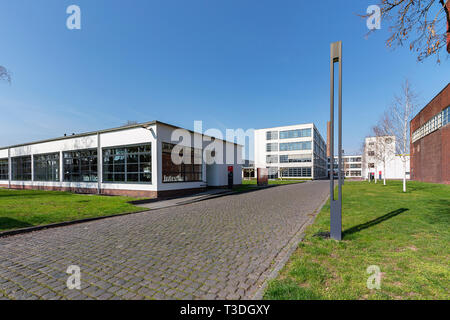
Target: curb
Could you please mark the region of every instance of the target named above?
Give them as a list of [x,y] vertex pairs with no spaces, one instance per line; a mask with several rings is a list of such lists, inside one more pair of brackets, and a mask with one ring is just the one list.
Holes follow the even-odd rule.
[[[305,222],[302,224],[297,232],[291,239],[286,246],[282,249],[278,255],[284,251],[287,247],[287,251],[275,265],[267,277],[259,288],[250,300],[262,300],[266,289],[270,280],[272,280],[276,278],[283,267],[285,266],[289,259],[295,251],[299,244],[304,238],[304,232],[307,227],[313,223],[318,214],[329,199],[329,194],[320,205],[313,211],[313,215]],[[278,256],[273,260],[277,260]]]
[[0,238],[3,238],[15,235],[29,233],[45,229],[51,229],[75,224],[79,224],[93,221],[116,217],[133,214],[147,212],[152,210],[143,210],[141,211],[129,212],[117,214],[106,216],[95,217],[62,222],[54,223],[49,224],[17,229],[6,231],[0,232]]

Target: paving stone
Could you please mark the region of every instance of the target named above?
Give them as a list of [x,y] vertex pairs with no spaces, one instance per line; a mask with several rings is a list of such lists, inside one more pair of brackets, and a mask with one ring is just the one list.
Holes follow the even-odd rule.
[[[138,214],[122,216],[12,236],[0,239],[0,299],[146,299],[250,299],[265,280],[275,259],[313,212],[323,201],[328,194],[328,181],[315,181],[301,184],[279,186],[236,195],[230,195],[180,206],[160,209]],[[68,290],[66,282],[69,276],[66,272],[69,265],[78,265],[81,270],[81,290]]]

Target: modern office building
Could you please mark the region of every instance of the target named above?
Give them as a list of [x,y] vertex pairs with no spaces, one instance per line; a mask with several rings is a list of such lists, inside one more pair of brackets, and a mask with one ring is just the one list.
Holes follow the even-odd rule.
[[[345,178],[362,179],[362,155],[342,155],[342,172]],[[338,158],[336,155],[334,158],[334,170],[335,176],[337,176],[338,168]],[[330,173],[330,158],[328,158],[328,164],[327,166],[328,178]]]
[[406,155],[405,161],[406,167],[404,171],[404,164],[401,156],[396,153],[396,140],[395,136],[385,136],[383,137],[366,137],[365,142],[364,154],[362,157],[362,176],[367,180],[372,173],[378,179],[383,179],[384,177],[387,179],[403,179],[405,171],[406,173],[406,178],[410,179],[410,156]]
[[411,178],[414,180],[429,182],[450,184],[450,82],[446,87],[431,100],[410,122],[410,129],[411,137],[410,141],[411,163]]
[[327,173],[326,143],[313,123],[308,124],[303,124],[262,129],[255,130],[254,148],[255,168],[268,168],[269,178],[307,178],[314,179],[325,178]]
[[237,144],[217,139],[157,121],[143,123],[80,134],[0,148],[0,187],[31,189],[55,190],[113,195],[123,195],[155,198],[197,192],[209,187],[221,187],[229,185],[229,179],[236,185],[241,184],[242,146]]

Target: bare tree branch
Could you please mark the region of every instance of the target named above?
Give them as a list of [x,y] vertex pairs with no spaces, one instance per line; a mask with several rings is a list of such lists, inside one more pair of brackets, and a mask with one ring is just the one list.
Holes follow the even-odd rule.
[[[440,61],[439,55],[442,48],[446,46],[448,38],[450,42],[450,1],[438,0],[380,0],[380,4],[382,21],[386,21],[390,22],[389,31],[390,35],[385,44],[390,48],[402,46],[409,41],[409,49],[416,52],[418,60],[422,61],[428,57],[436,55],[438,64]],[[449,43],[446,50],[450,50]],[[368,35],[375,30],[371,30]]]

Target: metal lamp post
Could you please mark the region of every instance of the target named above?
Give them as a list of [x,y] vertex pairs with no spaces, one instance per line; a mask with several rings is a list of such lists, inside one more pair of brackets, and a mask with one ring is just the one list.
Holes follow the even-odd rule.
[[334,196],[334,171],[330,176],[330,237],[337,240],[342,240],[342,173],[342,127],[342,41],[337,42],[331,43],[330,70],[331,74],[330,81],[330,116],[331,128],[330,147],[330,157],[334,160],[334,66],[337,61],[339,64],[339,82],[338,105],[338,199],[336,200]]

